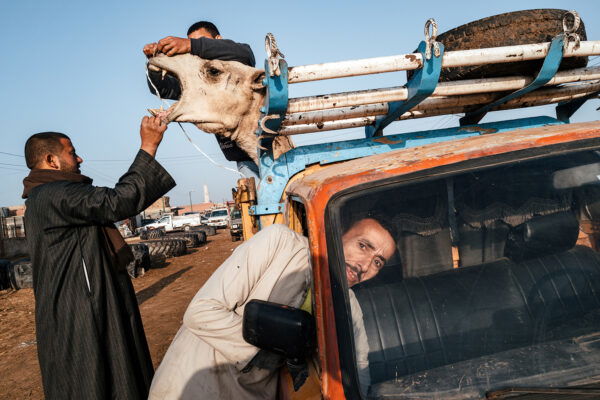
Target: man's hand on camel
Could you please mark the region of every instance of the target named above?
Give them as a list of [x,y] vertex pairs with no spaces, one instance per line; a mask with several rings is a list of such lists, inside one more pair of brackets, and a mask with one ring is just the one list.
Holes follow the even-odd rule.
[[186,38],[182,38],[169,36],[160,40],[157,44],[157,50],[167,55],[168,56],[172,56],[178,54],[191,53],[191,40]]
[[163,138],[164,133],[167,128],[167,123],[159,116],[152,117],[146,116],[142,118],[140,130],[141,142],[141,149],[145,151],[153,157],[155,156],[157,149]]
[[148,43],[150,44],[146,44],[143,48],[143,53],[148,57],[152,57],[156,55],[158,51],[158,43]]

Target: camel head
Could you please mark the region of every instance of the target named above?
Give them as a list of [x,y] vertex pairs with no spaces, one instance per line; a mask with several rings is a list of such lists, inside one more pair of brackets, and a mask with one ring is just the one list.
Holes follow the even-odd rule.
[[257,153],[258,139],[255,132],[258,126],[258,121],[265,94],[265,89],[262,83],[265,72],[234,61],[206,60],[190,54],[183,54],[170,57],[160,54],[149,59],[149,68],[163,70],[179,79],[182,93],[180,99],[167,110],[167,118],[169,122],[192,122],[200,129],[206,132],[230,138],[257,163]]

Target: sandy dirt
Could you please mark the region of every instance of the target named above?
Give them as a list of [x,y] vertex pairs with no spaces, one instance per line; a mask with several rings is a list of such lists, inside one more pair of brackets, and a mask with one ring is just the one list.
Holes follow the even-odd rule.
[[[232,243],[227,230],[219,230],[217,235],[208,237],[208,243],[196,249],[189,249],[186,255],[168,259],[156,268],[151,269],[142,277],[133,280],[150,349],[155,367],[159,364],[174,336],[179,329],[184,312],[192,297],[213,272],[231,253],[241,242]],[[37,356],[34,317],[34,298],[31,288],[17,291],[0,291],[0,399],[43,399],[43,392]]]

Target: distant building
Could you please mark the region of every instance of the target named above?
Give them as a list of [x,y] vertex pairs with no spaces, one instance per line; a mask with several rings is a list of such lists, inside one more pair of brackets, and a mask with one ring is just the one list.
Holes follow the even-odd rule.
[[166,213],[170,213],[173,212],[170,205],[170,198],[167,196],[163,196],[157,200],[152,204],[143,212],[144,218],[151,219],[155,219]]
[[208,189],[208,185],[205,184],[203,187],[204,195],[204,202],[206,203],[211,203]]
[[24,204],[22,205],[4,207],[0,207],[0,217],[6,217],[23,216],[26,208]]
[[205,203],[202,203],[192,204],[191,208],[190,205],[183,206],[179,206],[175,208],[173,208],[173,210],[177,209],[177,215],[182,215],[187,212],[198,212],[202,213],[210,209],[215,207],[215,204],[211,202],[206,203],[205,201]]
[[16,206],[0,207],[0,238],[4,238],[25,237],[24,219],[23,217],[25,210],[25,205],[20,205]]

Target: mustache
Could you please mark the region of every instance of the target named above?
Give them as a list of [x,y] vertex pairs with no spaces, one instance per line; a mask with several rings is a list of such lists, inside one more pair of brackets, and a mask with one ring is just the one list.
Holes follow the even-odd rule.
[[351,269],[357,276],[358,282],[362,282],[362,278],[363,272],[357,267],[348,263],[346,263],[346,267]]

